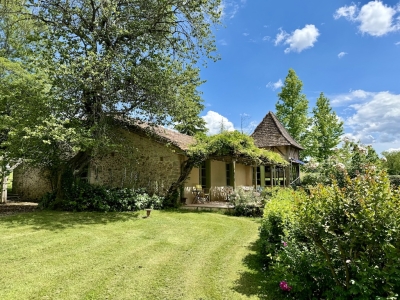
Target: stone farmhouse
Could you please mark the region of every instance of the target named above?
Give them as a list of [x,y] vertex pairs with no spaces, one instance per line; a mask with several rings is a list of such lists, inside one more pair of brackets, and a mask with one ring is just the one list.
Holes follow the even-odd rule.
[[[150,192],[164,194],[168,189],[180,177],[182,164],[186,159],[186,152],[195,141],[193,137],[163,127],[133,124],[121,123],[117,135],[124,146],[113,152],[98,156],[93,159],[84,175],[84,179],[93,184],[103,185],[111,187],[143,188]],[[272,164],[258,166],[252,165],[244,161],[236,161],[228,157],[220,157],[207,160],[199,167],[193,168],[181,192],[182,198],[188,204],[192,203],[197,194],[193,192],[194,187],[206,190],[211,201],[226,199],[226,193],[220,192],[229,187],[234,189],[240,186],[247,188],[271,186],[288,186],[299,179],[299,151],[303,149],[290,135],[273,113],[269,112],[251,135],[258,147],[277,152],[288,161],[289,165],[284,167]],[[28,169],[22,166],[14,170],[13,192],[19,194],[21,199],[30,200],[38,199],[51,189],[50,181],[43,174],[39,175],[37,170]]]

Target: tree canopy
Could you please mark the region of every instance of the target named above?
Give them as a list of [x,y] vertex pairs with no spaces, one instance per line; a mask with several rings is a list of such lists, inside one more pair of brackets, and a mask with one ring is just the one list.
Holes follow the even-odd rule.
[[293,69],[290,68],[281,91],[278,95],[279,99],[276,105],[276,115],[279,120],[284,126],[295,140],[301,144],[304,142],[307,129],[309,125],[310,121],[308,117],[308,101],[306,97],[302,92],[303,83],[298,77]]
[[396,151],[384,151],[382,154],[385,158],[384,166],[386,167],[389,175],[400,175],[400,151],[398,150]]
[[343,122],[339,120],[336,114],[332,109],[328,98],[323,94],[322,92],[317,100],[316,105],[313,109],[312,126],[309,135],[309,141],[307,152],[310,156],[315,158],[319,161],[322,161],[326,159],[334,153],[334,149],[340,142],[340,138],[344,133]]
[[[38,119],[20,130],[20,135],[41,142],[41,151],[36,160],[57,162],[60,173],[66,168],[79,172],[98,148],[108,143],[109,127],[107,119],[114,116],[128,116],[137,120],[159,124],[176,124],[178,129],[189,134],[204,130],[204,122],[199,116],[204,104],[197,87],[202,83],[197,65],[201,57],[216,59],[214,38],[210,27],[220,22],[220,0],[185,1],[113,0],[98,1],[88,0],[41,0],[25,0],[20,2],[8,1],[0,3],[0,56],[16,62],[26,71],[23,76],[34,80],[43,75],[46,79],[46,119]],[[18,103],[23,111],[28,109],[27,103],[42,102],[35,97],[21,98]],[[2,74],[20,84],[21,90],[25,87],[15,76],[10,77],[7,72]],[[8,117],[18,121],[16,114]]]

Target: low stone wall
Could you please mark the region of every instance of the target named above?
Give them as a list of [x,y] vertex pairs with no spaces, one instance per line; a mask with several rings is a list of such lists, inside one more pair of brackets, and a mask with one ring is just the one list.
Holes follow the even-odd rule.
[[13,182],[12,189],[13,193],[18,194],[20,199],[24,201],[32,201],[36,202],[40,200],[40,198],[48,192],[51,192],[51,185],[49,179],[46,178],[45,172],[38,169],[33,168],[23,165],[22,165],[13,170]]

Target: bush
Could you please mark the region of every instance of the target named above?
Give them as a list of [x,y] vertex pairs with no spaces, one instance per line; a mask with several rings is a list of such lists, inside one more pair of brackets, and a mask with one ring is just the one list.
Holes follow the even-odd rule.
[[265,255],[267,263],[271,263],[277,251],[281,249],[285,241],[284,236],[285,236],[284,231],[285,225],[287,225],[293,217],[294,193],[293,189],[281,189],[269,190],[271,199],[267,201],[264,210],[264,217],[261,224],[260,229],[261,255]]
[[105,212],[128,211],[134,211],[149,208],[160,209],[163,205],[163,198],[156,195],[150,196],[142,190],[138,189],[137,190],[124,188],[120,189],[116,188],[109,189],[104,187],[81,182],[79,182],[72,185],[72,186],[65,194],[65,199],[61,200],[57,200],[54,194],[48,194],[43,197],[40,203],[40,207],[47,209],[56,209],[68,211],[101,211]]
[[[296,299],[380,299],[396,299],[400,289],[400,211],[400,190],[390,190],[390,184],[385,172],[369,169],[352,179],[346,173],[344,177],[345,187],[341,187],[334,179],[331,186],[318,185],[310,190],[310,196],[300,192],[293,193],[295,198],[294,205],[288,201],[286,209],[283,203],[277,204],[275,209],[266,209],[260,235],[267,245],[275,243],[275,247],[266,248],[270,257],[269,279],[271,291],[276,293],[276,297],[286,297]],[[281,280],[290,287],[290,291],[279,288]],[[274,198],[270,203],[279,203]]]
[[389,175],[390,184],[396,188],[400,187],[400,175]]
[[259,192],[247,191],[241,188],[240,188],[235,192],[229,195],[229,201],[234,207],[233,215],[237,216],[258,217],[262,217],[263,211],[264,202]]
[[320,183],[323,184],[331,184],[335,180],[339,186],[344,187],[346,183],[345,177],[355,178],[358,174],[364,174],[369,168],[373,167],[379,170],[382,168],[382,163],[375,151],[371,146],[362,145],[348,139],[344,139],[343,144],[341,148],[335,149],[335,153],[326,160],[318,162],[312,159],[308,163],[304,165],[303,169],[306,174],[302,180],[302,187],[315,186]]

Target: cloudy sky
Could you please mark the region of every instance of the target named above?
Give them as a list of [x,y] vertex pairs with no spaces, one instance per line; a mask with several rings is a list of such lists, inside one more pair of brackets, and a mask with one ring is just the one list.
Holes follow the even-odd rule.
[[208,81],[201,87],[206,107],[202,114],[208,124],[211,133],[219,133],[222,123],[225,129],[236,129],[251,133],[254,128],[270,110],[275,112],[275,107],[281,87],[290,68],[294,69],[303,83],[303,91],[310,103],[310,112],[322,91],[329,98],[334,109],[340,118],[344,120],[346,135],[367,144],[372,144],[378,153],[391,148],[396,149],[400,148],[400,1],[365,1],[355,2],[338,0],[334,1],[308,0],[303,1],[293,0],[276,1],[256,0],[223,0],[223,26],[215,29],[218,50],[221,60],[215,63],[209,62],[208,67],[202,69],[202,78]]

